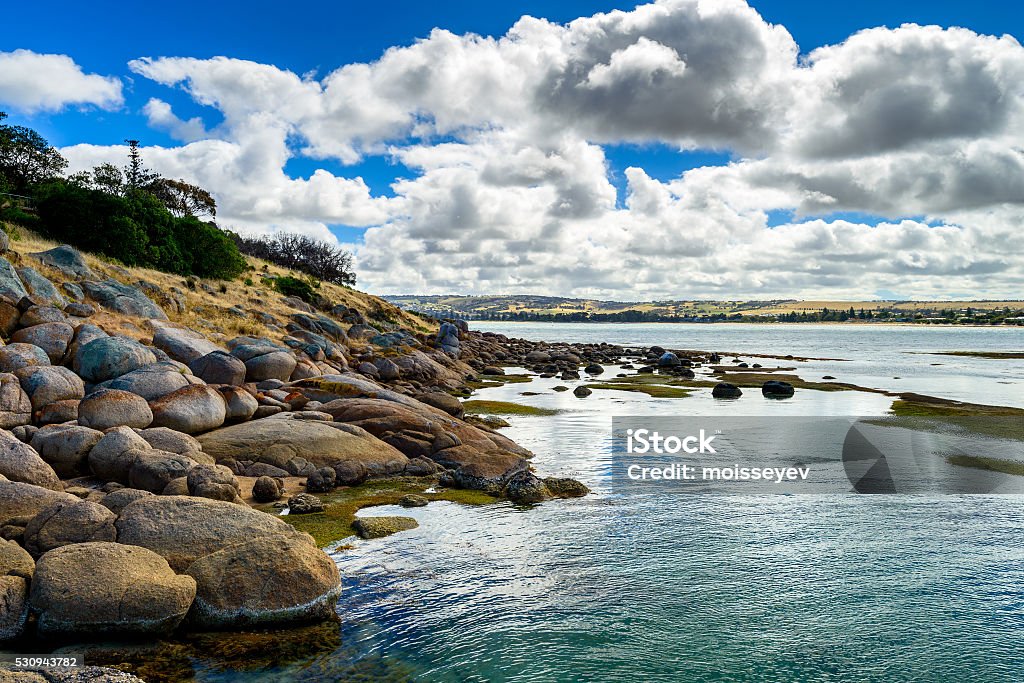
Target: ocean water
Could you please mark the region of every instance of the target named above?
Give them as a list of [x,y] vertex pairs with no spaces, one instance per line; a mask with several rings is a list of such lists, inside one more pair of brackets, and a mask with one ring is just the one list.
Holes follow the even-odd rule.
[[[1007,682],[1024,680],[1024,497],[1012,495],[817,495],[807,496],[673,495],[666,489],[623,490],[611,477],[613,416],[745,414],[775,416],[875,415],[886,412],[892,398],[868,393],[798,391],[791,400],[768,400],[751,391],[737,402],[714,401],[704,389],[685,399],[656,399],[630,392],[598,391],[584,400],[551,390],[560,380],[539,380],[480,391],[474,398],[521,401],[562,410],[558,415],[512,417],[504,433],[535,452],[534,466],[544,475],[575,476],[594,490],[584,499],[553,501],[529,508],[503,503],[476,508],[441,501],[420,509],[374,508],[363,513],[416,516],[420,528],[375,541],[352,540],[352,547],[333,553],[346,583],[335,633],[296,653],[248,667],[228,658],[202,654],[189,660],[193,678],[200,681],[424,680],[429,681],[894,681]],[[1023,405],[1021,362],[911,354],[906,351],[1024,350],[1024,329],[702,325],[487,325],[477,327],[529,338],[638,344],[747,353],[775,353],[846,359],[798,364],[801,377],[829,374],[865,386],[903,389],[986,403]]]

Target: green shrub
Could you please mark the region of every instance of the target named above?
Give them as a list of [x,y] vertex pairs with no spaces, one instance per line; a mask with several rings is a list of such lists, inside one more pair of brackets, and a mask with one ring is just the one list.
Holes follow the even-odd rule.
[[277,278],[274,282],[274,286],[277,291],[286,296],[293,296],[311,304],[316,300],[317,295],[311,282],[310,281],[289,276],[284,276]]
[[175,217],[153,195],[140,191],[132,191],[123,197],[87,188],[76,184],[57,181],[40,187],[38,203],[39,222],[37,228],[45,237],[68,243],[85,251],[102,254],[130,266],[148,267],[171,273],[209,278],[232,279],[243,272],[246,263],[230,238],[215,226],[192,217]]

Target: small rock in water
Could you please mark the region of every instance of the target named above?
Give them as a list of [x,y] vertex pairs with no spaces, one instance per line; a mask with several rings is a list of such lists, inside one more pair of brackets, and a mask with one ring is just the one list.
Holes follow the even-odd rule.
[[581,497],[590,493],[590,489],[580,482],[571,478],[548,477],[543,480],[544,484],[553,496],[561,498],[576,497]]
[[288,499],[288,505],[290,514],[308,514],[312,513],[323,512],[324,508],[323,502],[317,497],[307,493],[300,493]]
[[412,518],[400,516],[383,516],[379,517],[367,517],[359,518],[353,523],[353,527],[362,539],[373,539],[382,538],[398,532],[418,528],[418,522]]
[[423,496],[416,494],[408,494],[399,501],[399,505],[406,508],[421,507],[428,505],[429,500]]
[[763,384],[762,389],[762,394],[767,397],[780,398],[790,397],[794,395],[794,389],[792,385],[786,382],[771,380]]
[[713,398],[737,398],[743,395],[739,387],[727,382],[721,382],[714,387],[712,392]]
[[592,394],[592,390],[585,386],[578,386],[573,392],[576,397],[582,398],[586,397]]

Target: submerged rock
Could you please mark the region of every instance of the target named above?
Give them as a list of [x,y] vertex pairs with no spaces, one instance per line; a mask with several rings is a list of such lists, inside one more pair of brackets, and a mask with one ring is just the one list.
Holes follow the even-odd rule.
[[353,527],[362,539],[379,539],[403,531],[414,529],[419,526],[417,521],[413,518],[400,516],[378,516],[374,517],[359,517],[353,523]]

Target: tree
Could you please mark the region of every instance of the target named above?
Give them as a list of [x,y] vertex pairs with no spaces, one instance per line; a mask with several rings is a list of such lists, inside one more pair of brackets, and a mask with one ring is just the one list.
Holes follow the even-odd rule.
[[[0,175],[4,180],[3,184],[12,192],[21,194],[29,192],[32,187],[49,180],[59,177],[68,164],[61,154],[34,130],[23,126],[11,126],[0,123]],[[0,122],[7,118],[6,113],[0,111]]]
[[129,191],[143,189],[160,179],[160,176],[144,166],[139,148],[140,141],[135,139],[126,139],[125,141],[129,146],[129,159],[128,163],[124,168],[125,181]]
[[303,272],[319,280],[344,285],[355,285],[356,277],[352,269],[352,254],[323,241],[306,236],[292,233],[279,233],[272,237],[250,238],[231,233],[240,251],[245,254],[271,262],[282,267]]
[[159,199],[170,212],[178,217],[194,217],[207,216],[211,218],[216,218],[216,202],[210,193],[201,187],[187,183],[183,180],[175,180],[160,178],[149,185],[146,189]]
[[113,164],[105,163],[95,167],[92,172],[91,181],[92,186],[101,191],[118,196],[123,196],[125,191],[125,176],[121,169]]

